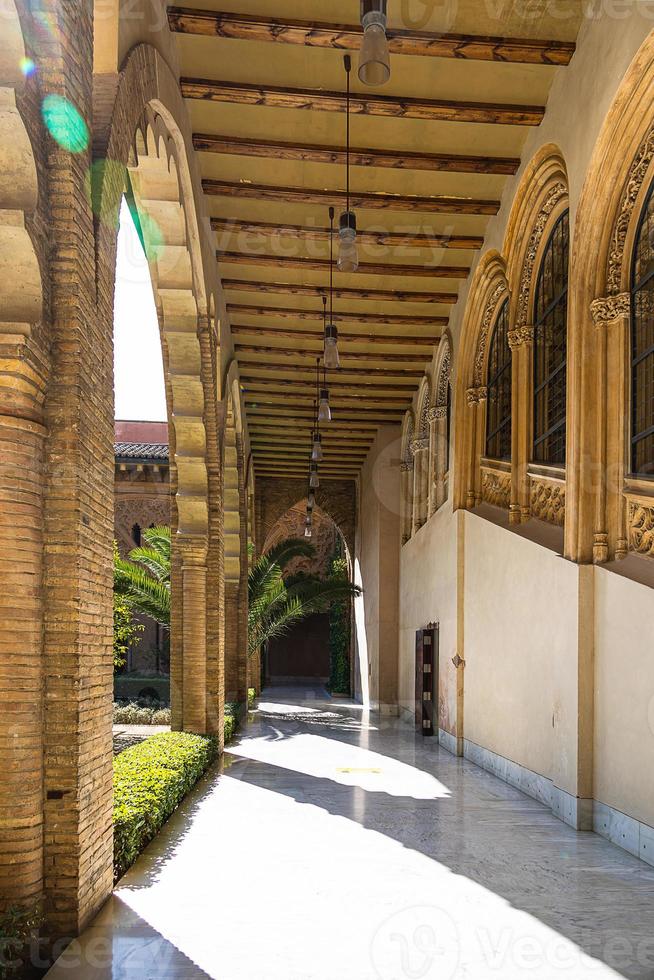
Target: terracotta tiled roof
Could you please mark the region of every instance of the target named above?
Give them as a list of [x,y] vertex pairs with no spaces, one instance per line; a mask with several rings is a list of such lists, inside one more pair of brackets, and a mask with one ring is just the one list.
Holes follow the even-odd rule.
[[133,460],[159,462],[167,462],[169,459],[169,449],[167,444],[151,443],[117,442],[115,445],[115,455],[116,459],[125,460]]

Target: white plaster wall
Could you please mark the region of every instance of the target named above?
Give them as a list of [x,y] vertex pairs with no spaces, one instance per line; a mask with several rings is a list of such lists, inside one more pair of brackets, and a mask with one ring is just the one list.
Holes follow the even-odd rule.
[[439,622],[439,726],[451,734],[455,733],[456,672],[451,660],[457,651],[456,617],[457,613],[457,519],[448,500],[430,519],[401,549],[400,559],[401,591],[400,597],[399,682],[399,697],[401,710],[406,717],[413,716],[415,696],[415,631],[432,621]]
[[549,550],[471,513],[465,516],[464,630],[465,642],[465,738],[546,777],[553,778],[554,714],[569,715],[570,705],[561,705],[559,691],[560,669],[576,662],[577,626],[577,568]]
[[654,827],[654,652],[654,590],[602,568],[597,568],[595,582],[595,692],[594,793],[595,799]]

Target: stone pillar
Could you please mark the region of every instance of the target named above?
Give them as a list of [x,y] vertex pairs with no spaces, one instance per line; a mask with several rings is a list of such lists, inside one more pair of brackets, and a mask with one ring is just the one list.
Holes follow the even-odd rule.
[[467,389],[466,396],[469,409],[469,443],[471,452],[470,461],[470,467],[468,475],[468,485],[466,493],[466,508],[471,509],[478,505],[481,501],[480,470],[480,458],[484,444],[484,414],[483,409],[487,394],[487,389],[484,385]]
[[512,470],[511,499],[509,517],[510,523],[517,524],[529,519],[531,513],[529,476],[528,469],[532,454],[533,430],[533,369],[532,352],[534,327],[530,325],[523,325],[509,331],[508,340],[512,353]]
[[[593,479],[585,481],[595,493],[591,518],[589,503],[581,489],[577,500],[568,495],[568,513],[569,527],[574,523],[576,539],[572,548],[567,549],[577,558],[587,550],[586,543],[592,532],[592,554],[594,563],[604,563],[611,557],[624,558],[628,550],[623,490],[626,453],[624,430],[624,414],[627,403],[627,371],[629,344],[629,322],[631,310],[631,297],[627,292],[595,300],[591,305],[591,314],[596,328],[597,386],[597,400],[594,406],[597,446],[597,458],[591,475]],[[609,386],[609,364],[611,381]]]
[[401,546],[411,538],[412,518],[413,467],[413,459],[406,460],[401,463],[401,487],[400,512]]
[[411,441],[410,448],[414,461],[413,484],[412,527],[412,534],[425,524],[428,487],[428,461],[429,439],[423,436]]
[[43,660],[42,656],[43,450],[45,431],[43,423],[44,365],[37,360],[25,337],[0,335],[0,457],[0,626],[0,870],[0,894],[4,903],[29,905],[40,897],[43,883]]
[[178,539],[181,555],[182,577],[183,697],[183,731],[204,734],[207,730],[207,705],[206,701],[207,679],[206,613],[207,597],[207,539],[199,535],[179,535]]
[[446,500],[446,479],[448,467],[448,459],[449,447],[447,443],[447,406],[438,406],[430,409],[430,429],[433,433],[431,438],[434,444],[433,459],[433,479],[431,498],[433,498],[433,511],[439,509]]

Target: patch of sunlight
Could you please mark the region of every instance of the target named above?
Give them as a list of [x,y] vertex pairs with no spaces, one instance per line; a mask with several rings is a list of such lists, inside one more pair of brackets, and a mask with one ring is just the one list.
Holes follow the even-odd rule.
[[[106,919],[115,942],[111,968],[92,980],[122,980],[142,974],[130,971],[139,941],[148,946],[139,953],[151,976],[166,978],[201,975],[217,980],[395,980],[411,978],[430,980],[614,980],[623,976],[586,953],[566,937],[471,878],[452,872],[446,865],[420,852],[427,834],[434,838],[429,812],[389,807],[383,818],[383,833],[364,826],[375,817],[364,812],[361,825],[348,817],[347,802],[337,802],[328,787],[285,778],[278,770],[244,766],[241,778],[221,778],[194,807],[178,811],[121,884]],[[179,971],[176,950],[188,959],[187,972]],[[72,974],[64,972],[50,980],[68,980]]]
[[229,748],[230,754],[283,768],[347,786],[356,786],[367,791],[414,799],[429,800],[450,797],[450,790],[432,775],[388,756],[331,738],[309,733],[300,733],[270,741],[266,737],[244,739],[240,744]]

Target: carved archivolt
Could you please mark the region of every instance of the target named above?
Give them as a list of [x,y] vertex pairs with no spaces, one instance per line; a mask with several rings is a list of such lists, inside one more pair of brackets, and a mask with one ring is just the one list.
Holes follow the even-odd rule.
[[508,341],[510,349],[514,350],[524,345],[532,344],[534,331],[532,325],[525,326],[519,327],[508,332]]
[[485,311],[478,339],[473,370],[473,380],[475,385],[479,386],[482,382],[486,350],[491,327],[494,322],[497,308],[500,302],[505,297],[507,290],[504,282],[499,282],[492,291]]
[[429,413],[431,402],[431,391],[428,379],[424,378],[423,385],[420,396],[418,419],[420,439],[427,436],[429,427]]
[[654,557],[654,501],[651,506],[641,501],[629,500],[627,506],[627,517],[629,549],[639,554]]
[[511,491],[511,477],[510,473],[506,473],[482,469],[482,479],[481,494],[484,501],[490,504],[507,509],[510,505]]
[[608,258],[607,279],[607,290],[609,294],[617,294],[621,287],[625,245],[628,232],[636,202],[647,173],[654,158],[654,127],[649,132],[637,152],[628,175],[617,218],[614,226]]
[[538,253],[543,234],[553,212],[559,203],[567,194],[567,186],[560,180],[550,188],[539,212],[528,243],[523,265],[518,295],[517,318],[517,327],[527,326],[529,319],[530,301],[535,261]]
[[542,480],[532,477],[530,489],[530,504],[532,516],[556,525],[563,526],[565,518],[565,484]]
[[430,422],[445,418],[447,417],[447,406],[438,406],[430,408],[428,415],[428,421]]
[[451,359],[451,349],[448,341],[441,363],[437,385],[436,399],[435,404],[437,408],[446,408],[447,404],[447,392],[450,381]]
[[414,455],[418,452],[426,450],[429,448],[429,437],[421,437],[412,440],[409,444],[409,448],[412,455]]

